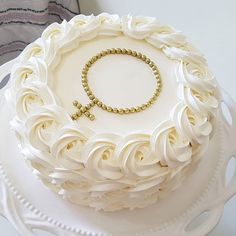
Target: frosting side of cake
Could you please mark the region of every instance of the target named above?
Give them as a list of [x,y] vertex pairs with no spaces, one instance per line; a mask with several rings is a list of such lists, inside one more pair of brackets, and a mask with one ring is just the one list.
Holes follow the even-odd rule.
[[[40,38],[26,47],[19,57],[17,62],[11,72],[12,87],[7,92],[6,97],[15,105],[16,115],[11,123],[19,140],[22,153],[33,170],[47,186],[71,202],[109,211],[125,208],[131,208],[144,207],[153,203],[181,185],[185,178],[194,170],[198,160],[202,157],[207,148],[218,111],[217,84],[213,76],[210,72],[203,56],[193,46],[189,44],[181,33],[168,26],[159,23],[155,18],[126,16],[120,19],[117,15],[102,14],[97,16],[88,16],[78,15],[68,22],[64,21],[60,24],[54,23],[45,30]],[[90,120],[73,121],[70,116],[69,102],[62,101],[66,93],[62,88],[65,78],[65,72],[69,73],[68,78],[74,75],[62,66],[68,52],[72,52],[87,42],[91,42],[96,39],[102,42],[96,50],[105,49],[107,39],[116,44],[120,43],[127,38],[127,46],[137,48],[140,42],[147,45],[146,50],[153,58],[151,47],[155,48],[163,76],[164,89],[155,105],[148,111],[128,117],[124,126],[110,114],[98,112],[98,117],[105,122],[90,124]],[[145,116],[149,115],[148,124],[140,127]],[[94,76],[98,75],[103,69],[94,70]],[[169,76],[177,81],[169,81],[170,86],[168,91],[168,82]],[[152,84],[148,84],[143,90],[148,90]],[[160,53],[166,57],[162,63]],[[163,113],[158,117],[163,107]],[[155,121],[155,111],[158,116]],[[68,80],[73,85],[73,80]],[[170,67],[173,73],[169,73]]]

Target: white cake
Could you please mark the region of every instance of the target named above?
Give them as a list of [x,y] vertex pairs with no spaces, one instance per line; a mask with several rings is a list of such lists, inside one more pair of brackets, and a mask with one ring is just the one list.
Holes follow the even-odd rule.
[[[218,115],[218,90],[216,81],[208,68],[205,60],[201,53],[188,43],[183,35],[169,26],[163,25],[154,18],[110,15],[105,13],[97,16],[78,15],[68,22],[54,23],[45,30],[40,38],[26,47],[19,57],[11,72],[12,87],[6,93],[8,101],[12,103],[16,115],[11,122],[12,127],[16,132],[20,145],[20,149],[27,163],[46,186],[73,203],[110,211],[128,208],[144,207],[154,203],[179,187],[196,168],[199,162],[208,157],[204,155],[213,134],[214,125]],[[76,110],[72,104],[75,99],[86,105],[90,101],[83,89],[81,78],[82,69],[89,59],[105,49],[122,48],[138,51],[152,60],[159,69],[163,86],[157,101],[143,111],[123,115],[111,113],[94,106],[90,111],[97,117],[92,121],[85,116],[73,121],[70,116]],[[94,94],[111,107],[134,107],[146,102],[156,89],[152,71],[145,63],[127,55],[108,55],[97,61],[91,68],[88,75],[89,84]]]

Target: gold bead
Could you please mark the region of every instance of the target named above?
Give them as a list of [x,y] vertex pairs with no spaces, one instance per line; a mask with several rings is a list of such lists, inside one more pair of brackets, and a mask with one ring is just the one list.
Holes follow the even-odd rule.
[[158,68],[154,65],[152,65],[150,66],[153,71],[154,71]]
[[82,85],[85,84],[86,86],[87,79],[86,78],[82,78],[81,82],[82,80]]
[[136,51],[132,51],[132,56],[136,57],[137,56],[137,52]]
[[97,105],[98,99],[94,97],[93,101],[95,105],[96,103]]
[[126,49],[122,49],[122,54],[126,54],[127,52],[127,50]]
[[145,61],[147,57],[144,55],[143,54],[141,58],[144,62]]
[[95,104],[93,100],[89,103],[91,108],[92,107],[95,105]]
[[127,52],[128,55],[131,55],[132,54],[132,50],[130,49],[128,49]]
[[131,107],[130,111],[132,112],[130,113],[135,113],[135,108],[133,107]]
[[76,108],[78,104],[78,102],[79,101],[75,100],[74,99],[73,104]]
[[137,58],[141,59],[142,58],[142,54],[140,53],[141,52],[137,53]]
[[157,98],[157,96],[153,96],[152,101],[155,102]]
[[81,103],[78,103],[76,107],[79,109],[83,106],[82,105]]
[[147,59],[145,60],[147,64],[149,64],[151,60],[149,58],[145,58]]
[[72,120],[77,120],[78,118],[76,114],[72,114],[74,115],[71,115]]
[[97,59],[97,55],[92,58],[94,62],[96,62],[98,58]]
[[104,104],[102,104],[102,109],[105,110],[107,109],[107,106]]
[[95,120],[95,117],[92,113],[91,115],[90,113],[89,118],[91,121]]
[[141,109],[144,110],[147,108],[146,105],[147,104],[142,104]]
[[91,108],[91,104],[90,103],[86,105],[85,106],[86,110],[89,110]]
[[122,52],[123,51],[119,48],[117,48],[116,51],[117,54],[121,54]]
[[151,67],[155,64],[151,61],[148,63],[150,67]]
[[116,53],[116,49],[114,48],[112,48],[111,51],[112,54],[115,54]]
[[90,96],[89,94],[89,99],[92,100],[95,98],[93,94],[91,94]]
[[127,114],[130,113],[130,109],[129,108],[125,108],[124,112]]
[[86,111],[84,112],[85,116],[89,117],[90,113],[89,111]]
[[84,113],[87,111],[86,107],[84,106],[83,105],[80,109],[81,112]]
[[156,101],[152,98],[150,101],[151,104],[154,104],[155,102]]
[[112,112],[113,108],[109,106],[108,105],[107,110],[108,112]]
[[86,91],[86,94],[89,90],[89,88],[86,84],[86,86],[84,86],[84,90]]
[[119,107],[118,112],[119,114],[123,114],[124,113],[124,109],[120,108]]
[[117,108],[113,108],[113,113],[118,113],[119,112]]
[[79,117],[82,115],[81,111],[79,109],[76,113],[76,116]]
[[106,51],[102,51],[101,54],[102,56],[106,56],[107,54],[107,52]]
[[97,104],[97,106],[101,107],[102,106],[102,102],[98,101]]
[[136,107],[135,110],[136,112],[140,112],[141,110],[141,108],[140,107]]
[[90,68],[85,66],[83,69],[85,75],[86,74],[87,74],[89,69]]

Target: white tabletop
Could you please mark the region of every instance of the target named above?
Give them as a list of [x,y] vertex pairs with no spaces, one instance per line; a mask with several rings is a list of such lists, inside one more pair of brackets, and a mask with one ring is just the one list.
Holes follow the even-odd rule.
[[[219,83],[232,97],[236,102],[236,58],[236,0],[200,0],[196,1],[184,0],[175,1],[167,0],[106,0],[80,0],[81,12],[85,14],[98,14],[102,12],[115,13],[122,15],[130,13],[134,15],[144,15],[157,17],[161,22],[169,24],[182,31],[187,35],[190,41],[205,54],[211,69],[214,73]],[[208,236],[232,236],[236,235],[236,226],[235,222],[236,214],[236,196],[231,201],[226,204],[224,214],[219,224]],[[4,218],[0,217],[0,235],[11,236],[16,236],[17,234],[14,229]],[[50,234],[37,234],[43,236]]]

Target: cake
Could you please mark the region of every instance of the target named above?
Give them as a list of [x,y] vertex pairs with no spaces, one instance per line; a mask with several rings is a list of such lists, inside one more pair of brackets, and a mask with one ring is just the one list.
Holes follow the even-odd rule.
[[208,157],[204,155],[211,140],[219,111],[218,107],[219,95],[217,82],[208,67],[203,55],[188,42],[181,32],[161,23],[154,18],[128,15],[123,17],[104,13],[97,16],[77,15],[68,22],[54,23],[47,27],[40,38],[28,45],[20,55],[11,71],[11,86],[6,93],[7,99],[13,108],[14,116],[11,125],[19,141],[19,148],[26,163],[45,185],[57,194],[75,204],[92,207],[97,210],[112,211],[123,209],[142,208],[154,203],[174,192],[196,169],[199,163]]

